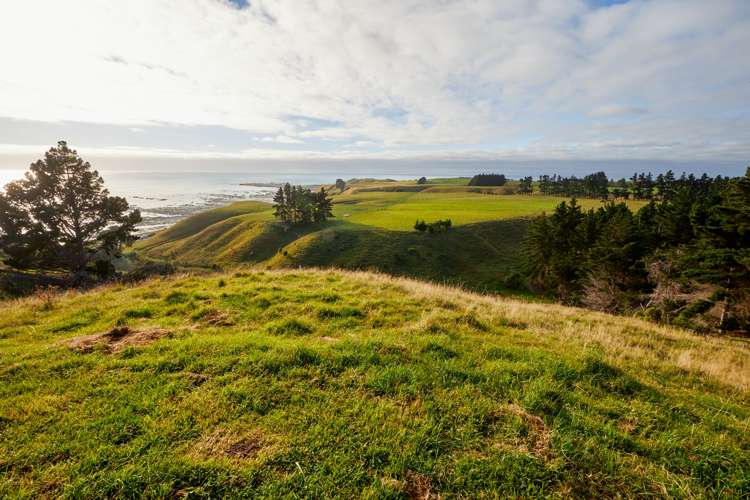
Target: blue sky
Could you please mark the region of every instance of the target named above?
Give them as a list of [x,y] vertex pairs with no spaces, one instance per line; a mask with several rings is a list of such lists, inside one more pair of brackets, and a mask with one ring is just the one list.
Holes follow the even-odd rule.
[[42,1],[7,0],[0,11],[0,160],[39,153],[59,139],[66,139],[83,152],[98,155],[222,159],[330,159],[621,160],[650,159],[750,163],[750,19],[750,2],[743,0],[455,0],[393,0],[341,2],[329,0],[220,0]]

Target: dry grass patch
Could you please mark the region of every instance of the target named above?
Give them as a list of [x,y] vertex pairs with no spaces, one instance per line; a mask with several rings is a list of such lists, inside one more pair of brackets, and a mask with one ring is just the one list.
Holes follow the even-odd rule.
[[442,499],[442,496],[433,491],[433,487],[429,478],[426,476],[408,471],[405,478],[402,491],[405,494],[412,500],[425,500]]
[[[535,457],[545,461],[551,460],[552,456],[550,445],[551,441],[551,431],[540,417],[530,414],[523,408],[517,404],[511,403],[501,408],[498,412],[499,416],[511,416],[518,417],[528,431],[528,435],[526,439],[519,443],[515,443],[515,449],[520,452],[532,454]],[[507,448],[507,443],[499,443],[495,446],[502,448]]]
[[219,428],[209,435],[204,437],[194,444],[189,454],[202,459],[217,458],[223,458],[235,461],[243,461],[252,460],[264,455],[270,455],[277,447],[274,439],[266,435],[260,429],[252,429],[244,431],[230,430]]
[[90,335],[78,336],[66,342],[70,348],[83,353],[88,353],[100,347],[104,352],[111,353],[118,352],[127,347],[141,346],[149,344],[170,334],[168,330],[156,328],[136,330],[126,326],[112,328],[109,332]]
[[222,311],[216,310],[212,310],[200,319],[205,325],[209,326],[222,327],[226,327],[233,326],[234,322],[230,316],[226,313]]

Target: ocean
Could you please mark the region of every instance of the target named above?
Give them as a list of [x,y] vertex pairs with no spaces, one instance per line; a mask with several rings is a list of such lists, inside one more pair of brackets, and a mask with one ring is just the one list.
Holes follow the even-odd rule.
[[[681,163],[634,161],[606,162],[584,161],[536,161],[532,162],[488,161],[367,160],[351,161],[228,161],[224,160],[188,161],[139,160],[137,164],[116,162],[102,158],[92,162],[98,169],[111,193],[126,198],[131,206],[141,210],[143,221],[138,228],[141,234],[152,233],[196,212],[224,205],[239,200],[253,200],[270,201],[278,185],[285,182],[307,185],[332,184],[336,179],[367,178],[414,179],[422,176],[433,177],[448,177],[471,176],[477,173],[503,173],[512,179],[527,175],[553,174],[582,176],[602,169],[612,178],[628,177],[637,171],[650,171],[656,174],[671,169],[677,172],[720,174],[733,176],[744,174],[744,168],[738,163]],[[25,170],[14,168],[0,168],[0,187],[12,180],[22,178]]]

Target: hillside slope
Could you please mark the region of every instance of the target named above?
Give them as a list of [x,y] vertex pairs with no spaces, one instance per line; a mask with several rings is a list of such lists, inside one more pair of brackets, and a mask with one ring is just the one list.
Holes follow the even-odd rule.
[[287,227],[273,220],[269,205],[256,202],[243,202],[220,209],[208,211],[186,219],[172,227],[136,244],[134,248],[139,255],[150,259],[163,260],[191,267],[231,267],[241,264],[262,264],[270,268],[299,267],[335,267],[353,270],[367,269],[405,276],[464,285],[480,291],[502,289],[505,278],[517,268],[521,242],[529,219],[512,218],[460,225],[445,233],[432,235],[413,231],[388,230],[374,225],[354,223],[343,217],[325,223],[303,227]]
[[750,349],[740,341],[697,337],[682,331],[561,306],[532,304],[470,294],[454,289],[373,274],[310,270],[246,272],[205,277],[187,276],[151,281],[134,287],[110,286],[87,293],[37,297],[3,304],[0,313],[0,497],[278,497],[283,496],[401,498],[508,496],[705,496],[746,497],[750,492]]
[[[336,267],[353,270],[375,270],[387,273],[467,286],[477,291],[507,291],[507,278],[518,270],[521,243],[531,217],[552,209],[567,198],[549,196],[501,195],[495,188],[481,189],[463,185],[468,179],[436,179],[420,186],[414,181],[369,180],[351,181],[343,193],[331,186],[334,219],[325,223],[301,227],[287,227],[274,220],[271,204],[253,201],[236,203],[192,216],[134,245],[137,255],[149,259],[164,260],[190,267],[231,267],[244,263],[259,264],[273,268],[286,267]],[[450,219],[454,227],[445,234],[419,234],[412,228],[417,219],[429,221]],[[579,203],[586,208],[601,206],[601,200],[585,199]],[[644,203],[632,201],[633,207]]]

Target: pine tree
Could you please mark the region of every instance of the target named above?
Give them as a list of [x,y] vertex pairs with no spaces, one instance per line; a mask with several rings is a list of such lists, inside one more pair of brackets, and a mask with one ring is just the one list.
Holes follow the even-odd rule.
[[289,214],[284,189],[280,186],[273,198],[274,216],[278,218],[283,222],[288,223],[289,221]]
[[32,164],[24,179],[10,183],[0,195],[0,249],[9,257],[7,263],[15,267],[35,266],[45,268],[61,268],[76,272],[84,271],[88,266],[96,261],[100,262],[97,268],[111,270],[111,260],[118,256],[122,245],[135,239],[135,225],[141,221],[140,211],[130,211],[127,201],[123,197],[110,196],[101,176],[71,148],[63,140],[45,154],[45,158]]
[[313,219],[314,222],[321,222],[326,220],[331,217],[334,217],[332,210],[332,202],[322,186],[319,191],[313,194],[313,208],[314,206]]
[[332,202],[323,188],[317,193],[312,193],[310,189],[287,183],[277,191],[274,197],[274,215],[283,222],[291,225],[308,224],[314,222],[322,222],[333,216],[332,209]]

